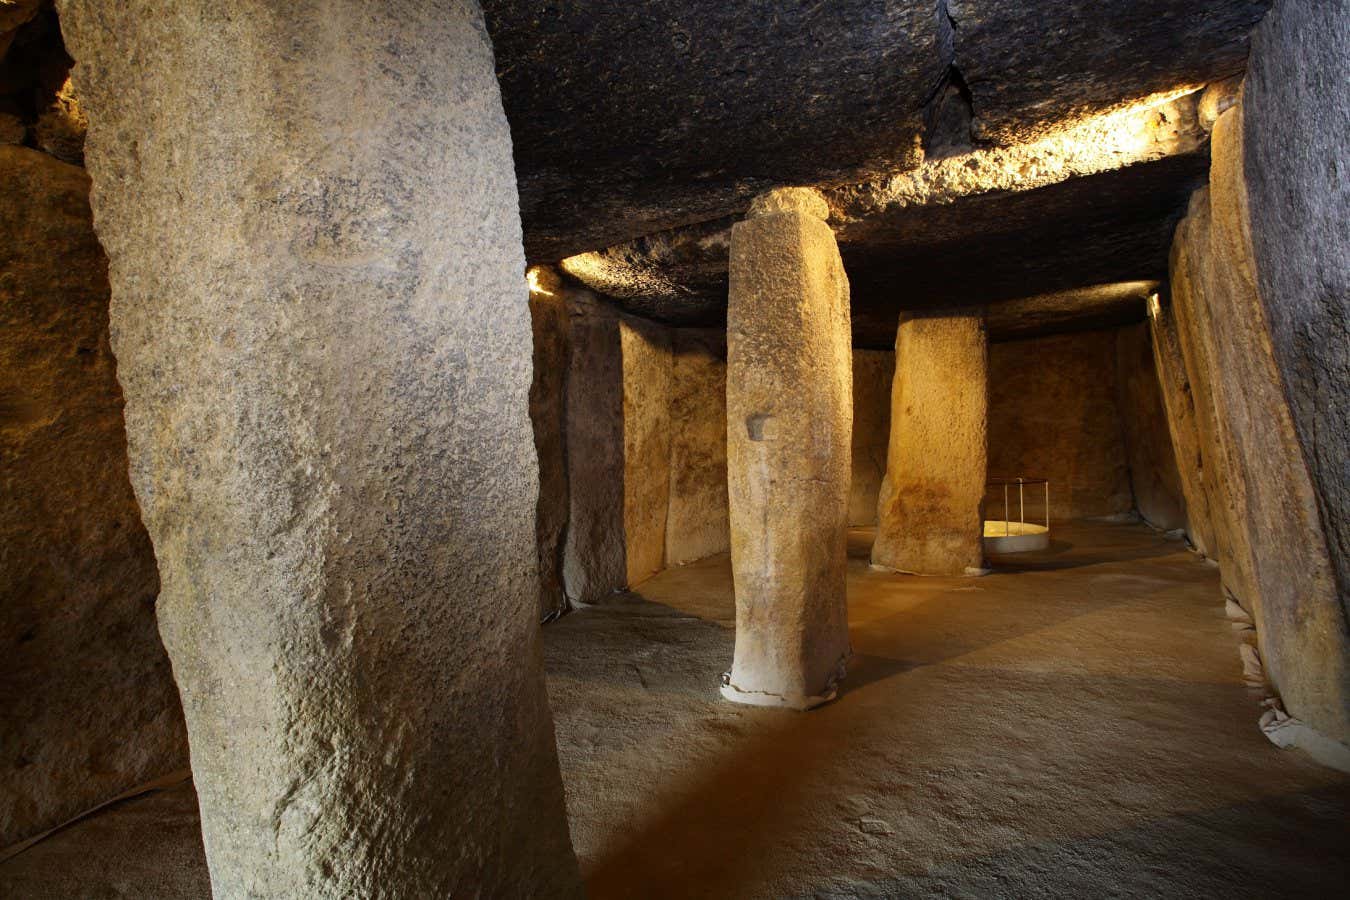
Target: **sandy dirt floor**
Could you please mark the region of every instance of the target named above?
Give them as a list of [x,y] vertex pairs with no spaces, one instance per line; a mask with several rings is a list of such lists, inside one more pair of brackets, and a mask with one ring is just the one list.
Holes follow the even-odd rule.
[[[661,573],[612,605],[578,611],[544,630],[550,687],[575,845],[593,898],[1134,897],[1336,897],[1350,895],[1350,778],[1270,745],[1257,728],[1258,698],[1242,681],[1237,646],[1219,599],[1217,571],[1174,542],[1140,525],[1078,523],[1056,529],[1050,550],[997,559],[994,574],[976,579],[922,578],[874,572],[867,566],[868,531],[851,532],[849,582],[853,664],[838,701],[808,713],[739,707],[719,699],[717,676],[731,664],[734,612],[728,559],[717,557]],[[192,793],[186,788],[124,802],[49,838],[0,866],[0,897],[205,897],[207,889]]]

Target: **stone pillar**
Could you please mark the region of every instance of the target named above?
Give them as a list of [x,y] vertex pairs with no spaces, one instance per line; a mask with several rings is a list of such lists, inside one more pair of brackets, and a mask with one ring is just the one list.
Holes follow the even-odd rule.
[[847,506],[850,474],[851,404],[851,336],[847,282],[823,199],[812,190],[783,188],[760,197],[752,205],[747,219],[733,226],[730,253],[727,392],[728,476],[732,559],[737,609],[735,660],[722,695],[735,702],[806,709],[832,699],[849,655],[845,593]]
[[889,454],[879,502],[878,533],[872,552],[873,566],[901,572],[930,575],[979,574],[983,568],[981,504],[987,476],[988,364],[986,333],[979,315],[902,315],[897,334]]
[[131,475],[163,577],[158,620],[183,702],[215,897],[578,896],[582,888],[569,840],[540,659],[535,537],[536,462],[528,415],[530,327],[511,143],[478,4],[453,0],[311,0],[240,7],[203,0],[66,0],[60,7],[90,125],[88,149],[97,230],[110,257],[113,344],[125,393]]

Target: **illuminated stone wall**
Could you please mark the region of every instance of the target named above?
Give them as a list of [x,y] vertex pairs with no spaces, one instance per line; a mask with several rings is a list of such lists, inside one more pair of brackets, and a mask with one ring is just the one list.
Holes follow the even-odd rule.
[[989,474],[1008,477],[1042,477],[1050,479],[1051,510],[1054,520],[1129,514],[1134,508],[1118,393],[1115,330],[1102,330],[991,344],[990,351]]

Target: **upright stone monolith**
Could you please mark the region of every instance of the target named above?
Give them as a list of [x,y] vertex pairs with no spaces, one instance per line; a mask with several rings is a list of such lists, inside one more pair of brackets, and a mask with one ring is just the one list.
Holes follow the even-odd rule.
[[888,463],[879,498],[878,533],[871,556],[876,567],[902,572],[929,575],[979,574],[983,566],[981,505],[987,476],[988,367],[986,334],[981,317],[965,314],[916,316],[904,314],[898,327]]
[[66,0],[60,10],[90,126],[88,149],[96,227],[110,258],[112,341],[125,394],[131,477],[160,568],[159,624],[183,701],[206,852],[215,897],[578,897],[582,885],[571,849],[542,670],[535,529],[538,472],[528,413],[531,331],[511,142],[480,7],[469,0],[300,0],[239,6],[206,0]]
[[848,285],[822,197],[808,189],[780,189],[756,199],[746,220],[734,225],[731,238],[727,381],[728,475],[732,556],[737,612],[735,659],[722,695],[735,702],[806,709],[832,699],[849,657],[845,588],[847,508],[850,476],[851,404],[851,338]]

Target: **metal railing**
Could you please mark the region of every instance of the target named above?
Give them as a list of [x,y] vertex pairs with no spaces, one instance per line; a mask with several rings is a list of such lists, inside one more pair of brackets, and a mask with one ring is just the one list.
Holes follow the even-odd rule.
[[[1005,536],[1010,536],[1012,532],[1011,503],[1013,489],[1015,488],[1019,514],[1017,521],[1020,525],[1026,526],[1026,491],[1028,487],[1043,486],[1043,508],[1046,532],[1050,526],[1050,513],[1049,480],[1044,478],[1011,477],[989,476],[986,488],[986,502],[992,493],[996,501],[1001,488],[1004,515],[1002,521],[1005,527]],[[989,508],[987,502],[984,518],[988,519]]]

